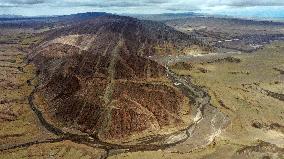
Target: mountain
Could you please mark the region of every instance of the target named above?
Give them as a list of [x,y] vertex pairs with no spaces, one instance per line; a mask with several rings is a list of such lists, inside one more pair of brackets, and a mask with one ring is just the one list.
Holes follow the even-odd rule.
[[0,18],[22,18],[25,16],[17,15],[3,14],[1,16],[0,14]]
[[206,15],[192,12],[186,12],[184,13],[171,13],[155,14],[126,14],[126,15],[140,19],[147,20],[158,21],[171,20],[178,19],[182,19],[192,17],[202,17]]
[[54,19],[63,20],[72,20],[74,21],[79,20],[83,20],[92,19],[96,17],[102,16],[111,15],[110,13],[102,12],[87,12],[85,13],[80,13],[68,15],[55,16],[53,17]]
[[168,134],[185,128],[191,123],[190,116],[189,99],[178,90],[167,77],[166,68],[146,57],[154,55],[184,54],[194,46],[206,50],[211,49],[191,36],[177,31],[163,24],[149,21],[142,21],[132,18],[113,15],[106,15],[84,21],[45,33],[43,41],[33,47],[33,52],[28,56],[37,66],[39,70],[40,80],[36,94],[39,99],[36,104],[44,113],[49,122],[67,132],[86,133],[105,142],[121,144],[125,142],[132,142],[146,136]]
[[24,16],[10,16],[6,15],[2,17],[0,17],[0,27],[13,28],[32,28],[36,30],[41,29],[48,26],[48,27],[52,28],[64,25],[71,25],[72,23],[76,23],[80,21],[84,21],[92,19],[101,16],[111,15],[111,14],[103,12],[89,12],[85,13],[80,13],[68,15],[50,16],[38,16],[34,17]]

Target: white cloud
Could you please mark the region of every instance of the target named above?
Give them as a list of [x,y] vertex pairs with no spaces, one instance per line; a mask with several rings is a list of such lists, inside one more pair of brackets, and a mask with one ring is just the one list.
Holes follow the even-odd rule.
[[9,12],[13,12],[17,13],[24,10],[29,10],[29,13],[40,14],[67,14],[86,10],[87,11],[101,11],[119,13],[150,13],[173,12],[183,12],[194,11],[211,10],[213,11],[220,8],[224,9],[233,8],[243,8],[261,6],[284,6],[284,0],[134,0],[71,0],[0,0],[0,7],[5,8],[11,8]]

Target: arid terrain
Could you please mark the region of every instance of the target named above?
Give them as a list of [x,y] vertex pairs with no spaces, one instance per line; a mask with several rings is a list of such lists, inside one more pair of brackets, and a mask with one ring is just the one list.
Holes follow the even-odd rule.
[[191,35],[195,35],[198,39],[203,41],[217,48],[219,48],[217,53],[224,52],[235,51],[248,52],[252,52],[264,46],[272,41],[283,40],[284,38],[284,29],[283,31],[284,24],[283,22],[242,19],[233,18],[215,17],[202,15],[190,14],[163,14],[161,15],[154,15],[134,16],[140,19],[144,19],[162,22],[180,31]]
[[253,158],[273,159],[284,158],[284,45],[283,38],[284,24],[279,22],[252,21],[233,19],[220,19],[199,17],[178,19],[172,18],[158,22],[102,13],[87,13],[67,16],[35,18],[0,19],[0,98],[0,158],[6,159],[35,158],[58,158],[139,159],[160,158],[203,159],[220,158],[249,159]]

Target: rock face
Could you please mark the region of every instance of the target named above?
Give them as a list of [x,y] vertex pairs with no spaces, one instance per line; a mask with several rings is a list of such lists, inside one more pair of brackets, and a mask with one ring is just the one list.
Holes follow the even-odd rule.
[[52,124],[67,131],[73,131],[85,133],[99,138],[104,141],[109,142],[121,143],[124,141],[130,141],[151,135],[164,134],[170,133],[184,128],[191,124],[189,99],[182,94],[177,88],[175,88],[167,78],[165,68],[157,63],[146,58],[148,56],[164,53],[182,54],[183,49],[197,43],[189,36],[158,23],[137,20],[132,18],[116,16],[103,16],[95,19],[52,31],[46,33],[45,40],[35,47],[33,53],[30,54],[30,58],[38,67],[40,75],[40,82],[37,93],[38,95],[43,97],[44,101],[36,105],[41,109]]

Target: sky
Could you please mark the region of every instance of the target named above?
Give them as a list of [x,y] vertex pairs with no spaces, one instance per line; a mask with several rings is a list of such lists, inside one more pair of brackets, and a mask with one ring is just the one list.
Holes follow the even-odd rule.
[[277,18],[284,17],[284,0],[0,0],[0,14],[7,14],[31,16],[48,15],[58,15],[88,12],[105,12],[121,14],[123,13],[136,14],[148,14],[171,13],[196,12],[200,13],[211,14],[226,15],[240,17],[264,17]]

